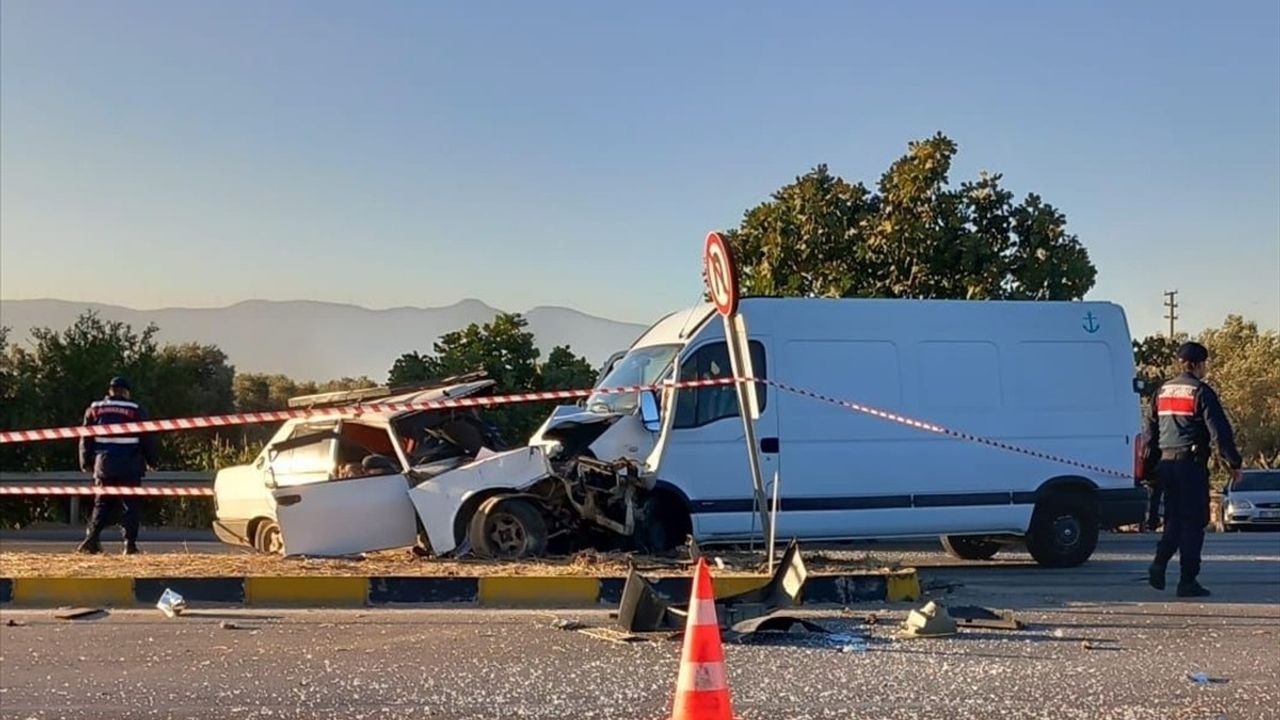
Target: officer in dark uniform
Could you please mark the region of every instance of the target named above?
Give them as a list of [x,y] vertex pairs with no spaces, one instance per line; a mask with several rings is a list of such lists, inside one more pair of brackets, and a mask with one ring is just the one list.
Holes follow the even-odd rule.
[[[147,468],[157,465],[157,450],[154,435],[117,435],[80,438],[80,463],[82,471],[92,473],[95,485],[105,487],[139,487]],[[116,513],[117,505],[123,508],[122,525],[125,543],[124,554],[136,554],[140,512],[140,497],[98,494],[96,498],[86,538],[77,548],[78,552],[93,554],[101,552],[100,533]],[[130,385],[124,377],[116,377],[110,380],[107,397],[91,404],[84,415],[84,426],[101,426],[147,420],[146,412],[130,398]]]
[[1153,402],[1147,420],[1147,431],[1153,440],[1148,450],[1160,459],[1156,468],[1157,483],[1162,492],[1165,510],[1164,527],[1154,560],[1149,569],[1149,582],[1155,589],[1164,589],[1167,564],[1176,552],[1180,554],[1181,577],[1177,589],[1178,597],[1203,597],[1211,594],[1196,581],[1200,570],[1204,530],[1209,521],[1209,475],[1207,465],[1213,444],[1231,469],[1233,478],[1239,478],[1242,460],[1234,442],[1232,429],[1215,391],[1204,382],[1209,352],[1200,343],[1188,342],[1179,347],[1176,354],[1184,372],[1162,385]]

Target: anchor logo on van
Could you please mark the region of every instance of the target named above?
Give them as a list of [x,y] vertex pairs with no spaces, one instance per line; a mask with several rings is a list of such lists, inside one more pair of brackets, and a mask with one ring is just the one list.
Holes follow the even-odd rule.
[[1092,334],[1098,332],[1100,327],[1094,314],[1090,310],[1084,317],[1083,329],[1088,333]]

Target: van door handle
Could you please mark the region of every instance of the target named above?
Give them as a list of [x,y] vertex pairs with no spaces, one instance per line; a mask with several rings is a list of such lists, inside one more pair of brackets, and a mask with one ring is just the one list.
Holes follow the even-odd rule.
[[299,503],[302,499],[301,495],[294,494],[279,496],[276,500],[278,505],[288,506]]
[[779,438],[775,437],[769,437],[760,439],[760,446],[761,452],[769,454],[775,454],[779,452],[780,444]]

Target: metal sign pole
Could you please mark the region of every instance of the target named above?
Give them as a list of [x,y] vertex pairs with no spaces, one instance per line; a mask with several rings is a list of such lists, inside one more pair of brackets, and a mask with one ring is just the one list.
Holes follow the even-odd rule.
[[[709,296],[723,320],[725,339],[732,370],[739,411],[743,423],[755,503],[755,512],[759,515],[765,543],[772,536],[771,519],[767,502],[758,453],[759,449],[754,422],[759,416],[759,406],[751,364],[745,320],[738,315],[739,299],[736,268],[731,250],[719,233],[708,233],[704,246],[704,267]],[[772,573],[773,558],[770,553],[769,568]],[[751,538],[754,544],[754,527]]]
[[[747,452],[755,502],[755,511],[759,514],[763,536],[767,540],[771,535],[771,523],[758,453],[759,444],[756,435],[752,409],[755,404],[748,397],[754,390],[754,382],[747,380],[741,380],[734,385],[738,401],[740,415],[743,422]],[[749,361],[743,358],[743,348],[746,344],[745,339],[738,333],[739,327],[729,316],[725,316],[724,321],[726,340],[732,369],[735,377],[740,379],[749,376]],[[772,556],[768,561],[772,572]]]

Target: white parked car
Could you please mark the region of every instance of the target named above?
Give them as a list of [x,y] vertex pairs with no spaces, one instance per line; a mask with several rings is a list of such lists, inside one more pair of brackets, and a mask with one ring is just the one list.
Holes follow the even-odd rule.
[[1230,484],[1224,491],[1223,508],[1223,528],[1228,531],[1250,528],[1271,528],[1280,529],[1280,470],[1252,469],[1243,471],[1240,480]]

